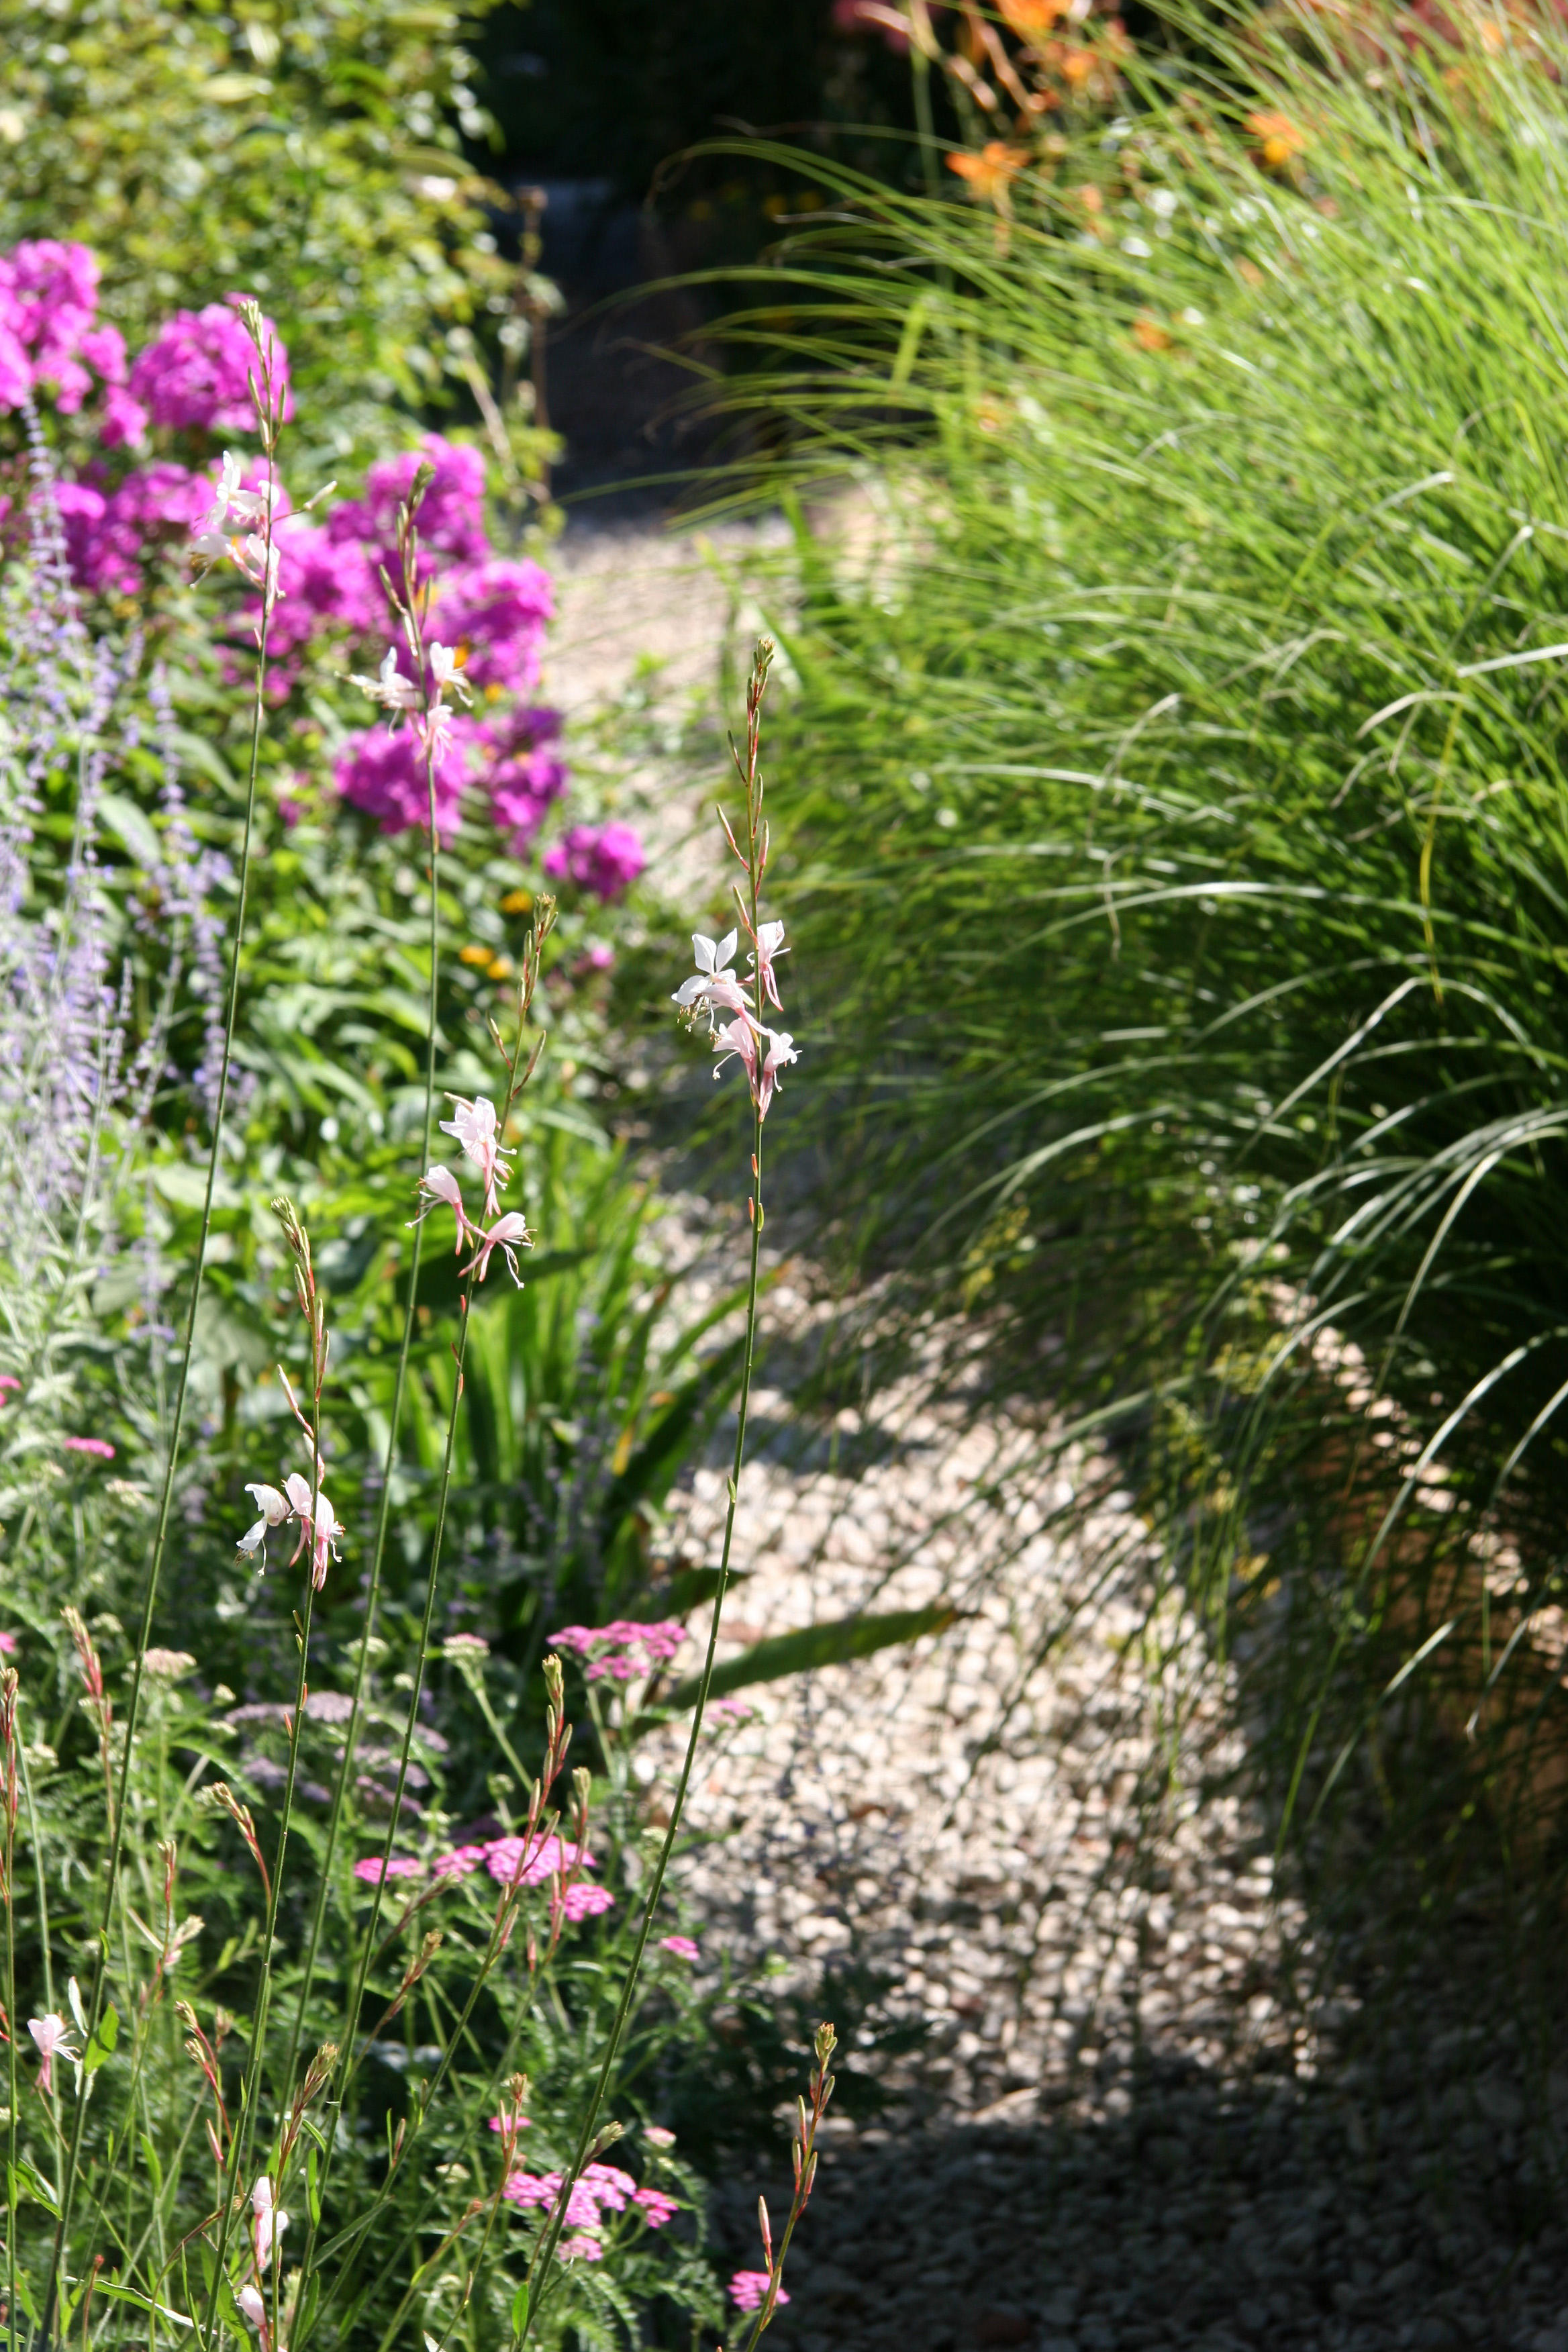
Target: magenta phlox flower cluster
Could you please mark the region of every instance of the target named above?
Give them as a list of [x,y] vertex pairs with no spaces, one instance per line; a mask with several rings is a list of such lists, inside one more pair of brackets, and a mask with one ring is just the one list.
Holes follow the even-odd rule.
[[163,459],[126,475],[115,488],[108,489],[102,467],[90,465],[76,480],[61,480],[54,488],[72,573],[79,585],[94,594],[133,594],[141,583],[141,565],[150,546],[174,541],[192,531],[210,503],[211,482],[174,461]]
[[647,1675],[672,1658],[688,1637],[680,1621],[614,1621],[597,1629],[572,1624],[551,1633],[547,1638],[552,1646],[571,1652],[585,1661],[584,1678],[590,1681],[607,1679],[624,1683]]
[[[770,2276],[766,2272],[739,2271],[731,2276],[729,2292],[731,2300],[739,2311],[749,2312],[758,2308],[767,2294],[771,2284]],[[791,2298],[781,2286],[775,2299],[778,2305],[787,2305]]]
[[417,448],[373,464],[367,474],[363,499],[338,505],[329,520],[328,530],[338,542],[361,541],[396,581],[398,576],[397,515],[421,462],[432,466],[433,477],[422,499],[417,518],[423,579],[440,568],[437,557],[458,564],[482,564],[490,553],[484,516],[485,476],[483,460],[477,449],[427,434]]
[[76,415],[91,393],[95,374],[108,394],[118,394],[110,418],[119,427],[105,438],[138,438],[140,428],[132,429],[136,404],[124,391],[126,370],[124,342],[117,329],[96,321],[99,263],[89,248],[75,243],[44,239],[25,241],[0,257],[0,410],[20,409],[39,392],[49,392],[61,414]]
[[[386,835],[428,824],[429,801],[424,750],[417,737],[406,728],[394,732],[378,727],[350,738],[334,766],[334,782],[341,796],[373,817]],[[437,839],[444,842],[457,828],[462,791],[472,779],[482,750],[482,727],[458,713],[451,718],[446,743],[433,765]]]
[[513,854],[524,854],[541,827],[551,805],[567,791],[567,769],[553,746],[561,732],[561,714],[543,706],[519,709],[503,719],[487,718],[479,730],[495,759],[485,780],[497,830],[508,835]]
[[545,855],[544,870],[552,878],[564,879],[606,903],[619,898],[642,873],[647,861],[640,837],[631,826],[616,822],[599,827],[575,825]]
[[[156,425],[173,430],[232,433],[254,429],[255,418],[250,385],[257,370],[257,353],[237,310],[241,297],[232,295],[226,302],[209,304],[198,312],[182,310],[167,320],[132,367],[128,389]],[[275,382],[282,388],[284,419],[293,415],[286,351],[274,331]]]
[[299,520],[279,535],[279,581],[282,599],[270,625],[269,643],[278,653],[287,656],[329,628],[355,636],[371,634],[384,614],[384,593],[365,550],[353,541],[334,541],[327,530]]
[[[493,558],[450,572],[441,580],[432,605],[433,625],[447,640],[469,644],[468,677],[475,688],[515,694],[528,693],[538,684],[542,633],[554,614],[553,590],[548,572],[531,561]],[[425,514],[434,486],[419,513],[422,538]]]

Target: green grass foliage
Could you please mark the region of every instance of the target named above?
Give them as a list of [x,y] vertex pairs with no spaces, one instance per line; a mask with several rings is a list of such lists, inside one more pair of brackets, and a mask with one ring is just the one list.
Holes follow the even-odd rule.
[[[1521,1615],[1556,1598],[1568,1462],[1568,787],[1563,692],[1568,652],[1563,42],[1479,10],[1448,37],[1310,11],[1207,26],[1181,66],[1140,68],[1114,122],[1011,184],[1011,217],[831,177],[838,218],[780,253],[741,335],[791,341],[747,394],[805,488],[862,487],[855,553],[828,558],[803,530],[779,606],[795,680],[772,779],[814,1057],[860,1199],[837,1196],[858,1246],[907,1257],[932,1295],[994,1312],[1005,1370],[1098,1406],[1135,1399],[1151,1493],[1164,1496],[1171,1542],[1219,1596],[1238,1566],[1269,1602],[1291,1669],[1273,1717],[1290,1785],[1311,1786],[1419,1688],[1467,1717]],[[1457,1540],[1500,1528],[1519,1549],[1501,1568],[1453,1574]],[[1299,130],[1265,163],[1266,115]],[[1531,1736],[1552,1711],[1532,1684]]]

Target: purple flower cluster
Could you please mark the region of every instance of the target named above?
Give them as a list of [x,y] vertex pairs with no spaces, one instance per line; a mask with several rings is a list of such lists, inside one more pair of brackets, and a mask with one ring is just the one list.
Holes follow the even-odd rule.
[[641,874],[647,863],[641,839],[632,828],[617,822],[601,827],[575,826],[545,855],[544,870],[553,878],[565,879],[606,903],[620,897]]
[[[420,576],[430,591],[426,638],[460,650],[462,677],[478,707],[448,715],[435,777],[437,835],[455,829],[464,793],[486,793],[493,823],[515,855],[526,854],[567,784],[558,712],[531,704],[554,601],[550,575],[533,561],[498,555],[487,535],[484,462],[478,449],[427,434],[417,446],[372,465],[360,497],[340,504],[320,523],[294,514],[279,490],[279,593],[268,627],[278,691],[288,693],[306,649],[319,640],[380,645],[392,623],[381,573],[397,574],[396,514],[422,462],[434,469],[418,513]],[[124,598],[140,593],[149,557],[189,536],[215,500],[207,437],[252,430],[255,352],[239,314],[239,295],[168,318],[130,366],[120,331],[97,320],[99,260],[85,245],[39,239],[0,253],[0,412],[33,412],[40,394],[62,415],[83,417],[106,453],[141,447],[150,432],[184,436],[184,457],[162,454],[137,466],[95,455],[54,484],[55,518],[72,582],[89,594]],[[413,729],[372,727],[347,738],[333,766],[336,793],[390,834],[428,825],[430,812],[424,758]],[[546,859],[549,873],[606,902],[622,895],[647,863],[639,837],[626,825],[576,826]],[[292,415],[286,350],[272,334],[286,415]],[[22,508],[0,490],[0,531],[22,520]]]

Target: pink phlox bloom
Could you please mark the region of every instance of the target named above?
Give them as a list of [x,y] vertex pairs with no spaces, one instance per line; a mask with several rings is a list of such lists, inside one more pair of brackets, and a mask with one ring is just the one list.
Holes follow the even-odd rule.
[[462,1270],[464,1275],[472,1275],[479,1284],[486,1279],[490,1256],[498,1248],[501,1251],[516,1287],[522,1287],[522,1279],[518,1269],[514,1248],[533,1246],[523,1215],[513,1211],[504,1215],[477,1236],[479,1245],[475,1255]]
[[81,358],[94,369],[107,387],[120,387],[125,383],[127,368],[124,339],[119,329],[110,322],[102,322],[82,332],[78,342],[78,350]]
[[612,2165],[592,2162],[584,2166],[580,2178],[582,2183],[588,2187],[601,2209],[620,2212],[637,2193],[637,2182],[624,2170]]
[[[131,394],[146,406],[157,425],[175,430],[240,432],[255,429],[255,414],[250,387],[252,377],[259,381],[260,362],[237,310],[238,296],[226,302],[208,304],[199,313],[182,310],[163,324],[153,342],[138,355],[128,378]],[[275,387],[282,392],[284,419],[293,415],[286,349],[268,320],[264,322],[263,340],[271,339]]]
[[396,534],[397,511],[422,461],[435,469],[416,515],[423,578],[436,568],[431,558],[441,554],[458,564],[481,562],[490,552],[485,520],[486,481],[484,458],[476,448],[426,434],[416,448],[374,463],[368,471],[363,501],[338,508],[331,520],[334,536],[362,538],[371,543],[393,577],[397,579]]
[[39,2091],[47,2094],[52,2089],[52,2063],[57,2056],[74,2062],[80,2054],[68,2042],[70,2028],[66,2020],[54,2011],[28,2021],[28,2031],[39,2053],[41,2062],[38,2081]]
[[700,1958],[700,1948],[693,1939],[680,1935],[672,1935],[660,1939],[660,1947],[685,1960],[694,1963]]
[[381,1884],[384,1880],[405,1879],[422,1876],[425,1865],[416,1858],[407,1856],[394,1856],[384,1864],[382,1855],[373,1855],[363,1858],[354,1864],[353,1874],[356,1880],[372,1885]]
[[495,1105],[488,1097],[464,1098],[447,1096],[456,1111],[453,1120],[440,1122],[442,1131],[455,1138],[466,1158],[479,1169],[485,1187],[485,1216],[493,1220],[499,1212],[498,1191],[510,1181],[511,1170],[509,1157],[503,1149]]
[[777,987],[774,965],[776,956],[791,951],[783,946],[784,924],[777,920],[763,923],[756,934],[755,952],[751,956],[753,968],[760,975],[766,1002],[781,1013],[783,1008]]
[[673,2147],[676,2143],[677,2135],[667,2127],[652,2125],[644,2126],[643,2137],[648,2144],[661,2150]]
[[[772,2283],[769,2273],[739,2270],[731,2278],[729,2291],[731,2298],[739,2311],[747,2312],[757,2309],[766,2296]],[[775,2299],[778,2305],[787,2304],[791,2297],[780,2287]]]
[[[428,825],[429,793],[422,748],[416,732],[375,727],[348,740],[334,766],[334,783],[340,795],[375,818],[384,834]],[[445,752],[435,761],[436,822],[438,839],[446,841],[458,827],[461,797],[475,756],[483,749],[479,722],[464,717],[452,720]]]
[[547,852],[543,861],[544,873],[552,878],[564,878],[606,903],[620,897],[646,868],[647,856],[640,838],[634,829],[618,822],[600,827],[574,826]]
[[506,1884],[539,1885],[558,1874],[565,1875],[578,1870],[597,1868],[595,1858],[584,1849],[568,1847],[557,1835],[550,1834],[541,1838],[537,1836],[531,1843],[515,1834],[489,1842],[483,1850],[489,1873],[494,1879]]
[[529,694],[538,682],[546,625],[555,609],[550,575],[528,560],[493,559],[478,565],[453,570],[441,581],[437,591],[436,614],[444,635],[469,646],[466,677],[477,688],[515,695]]
[[335,542],[326,529],[290,518],[290,528],[280,536],[280,579],[288,607],[274,619],[271,642],[279,652],[294,651],[325,628],[337,628],[355,636],[369,635],[385,611],[383,590],[361,546]]
[[112,385],[105,394],[100,438],[104,446],[138,446],[144,440],[149,420],[147,411],[126,389]]
[[562,1916],[570,1924],[578,1924],[586,1918],[603,1914],[615,1906],[615,1898],[606,1888],[590,1884],[576,1883],[566,1888],[561,1899]]
[[282,1525],[289,1516],[290,1506],[288,1498],[275,1487],[252,1482],[243,1490],[253,1496],[260,1517],[237,1543],[237,1549],[247,1557],[254,1557],[259,1549],[265,1566],[265,1540],[268,1531]]
[[698,969],[673,994],[672,1000],[682,1012],[694,1017],[704,1010],[710,1014],[710,1029],[714,1025],[712,1016],[718,1008],[735,1013],[745,1011],[745,1001],[740,987],[739,976],[730,969],[738,943],[738,931],[731,930],[720,942],[701,934],[692,934],[693,955]]
[[767,1029],[763,1032],[767,1049],[763,1058],[760,1077],[755,1089],[759,1118],[765,1118],[783,1069],[795,1063],[799,1058],[791,1034]]
[[670,2220],[679,2209],[677,2200],[657,2188],[642,2188],[636,2192],[631,2201],[636,2208],[639,2209],[647,2226],[656,2229],[662,2227]]
[[564,2261],[578,2259],[595,2262],[602,2260],[604,2249],[597,2238],[585,2232],[563,2238],[559,2242],[558,2252],[560,2258]]
[[487,1847],[479,1843],[456,1848],[436,1858],[432,1865],[434,1874],[439,1879],[469,1876],[486,1858]]
[[270,2177],[264,2174],[258,2178],[252,2191],[253,2221],[252,2233],[256,2263],[259,2272],[268,2267],[289,2225],[289,2218],[287,2212],[276,2207]]
[[457,1177],[445,1164],[431,1167],[418,1181],[418,1192],[428,1196],[410,1225],[418,1224],[436,1206],[444,1205],[453,1210],[457,1224],[456,1252],[459,1253],[475,1231],[468,1218]]
[[115,1458],[116,1448],[108,1441],[91,1437],[68,1436],[62,1441],[66,1449],[91,1457],[108,1460]]

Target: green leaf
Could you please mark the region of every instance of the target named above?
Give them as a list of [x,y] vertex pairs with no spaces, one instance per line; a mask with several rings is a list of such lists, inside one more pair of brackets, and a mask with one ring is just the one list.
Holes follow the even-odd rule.
[[318,2180],[318,2154],[315,2147],[311,2146],[307,2152],[307,2200],[312,2228],[319,2228],[321,2220],[321,2200]]
[[82,2063],[88,2074],[92,2074],[100,2067],[113,2050],[118,2039],[119,2022],[116,2010],[110,2005],[106,2009],[91,2039],[84,2051]]
[[519,2287],[512,2300],[510,2317],[513,2337],[521,2338],[526,2328],[529,2315],[530,2301],[528,2285],[524,2284]]
[[145,2132],[140,2135],[140,2142],[153,2187],[155,2201],[161,2199],[163,2189],[163,2175],[161,2164],[153,2140]]
[[58,2208],[53,2189],[25,2157],[19,2158],[15,2168],[7,2166],[8,2182],[11,2204],[15,2207],[26,2198],[41,2205],[58,2219]]
[[163,853],[158,835],[145,814],[131,799],[114,793],[104,793],[98,803],[100,820],[119,840],[138,866],[152,872],[163,864]]
[[[801,1629],[756,1643],[738,1657],[716,1666],[710,1685],[710,1696],[718,1696],[741,1687],[865,1656],[887,1646],[904,1644],[944,1631],[966,1612],[946,1604],[934,1604],[921,1610],[856,1615]],[[700,1675],[684,1677],[658,1703],[664,1709],[679,1710],[694,1706],[700,1688]]]

